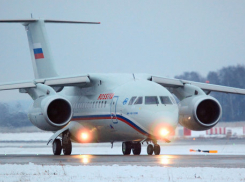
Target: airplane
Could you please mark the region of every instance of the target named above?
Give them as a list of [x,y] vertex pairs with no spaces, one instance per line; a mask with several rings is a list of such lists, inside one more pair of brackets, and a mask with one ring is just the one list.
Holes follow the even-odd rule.
[[[123,155],[130,155],[131,151],[135,155],[140,155],[141,151],[141,143],[147,142],[147,155],[159,155],[161,151],[158,141],[171,142],[169,137],[179,123],[183,126],[191,130],[200,131],[209,129],[215,126],[220,120],[222,113],[222,109],[220,103],[213,97],[209,95],[212,91],[245,95],[245,90],[241,89],[210,84],[167,78],[150,74],[127,74],[91,73],[79,75],[62,77],[57,73],[49,44],[45,27],[45,23],[64,23],[87,24],[101,24],[97,22],[68,21],[60,20],[35,19],[22,19],[18,20],[0,20],[0,23],[21,23],[25,28],[27,34],[35,79],[28,81],[22,81],[0,84],[0,90],[4,90],[19,89],[19,93],[28,93],[33,100],[33,104],[28,112],[28,117],[32,124],[42,130],[54,132],[47,144],[52,143],[53,155],[61,155],[62,151],[64,155],[71,155],[72,151],[72,142],[77,143],[96,143],[109,142],[113,145],[114,142],[122,142],[122,151]],[[177,104],[175,97],[180,101]]]

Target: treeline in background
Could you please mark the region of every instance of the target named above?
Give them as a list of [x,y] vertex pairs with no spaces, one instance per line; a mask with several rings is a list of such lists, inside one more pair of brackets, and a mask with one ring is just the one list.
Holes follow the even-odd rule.
[[[241,65],[231,66],[225,67],[217,71],[216,72],[212,71],[208,73],[207,77],[202,77],[199,73],[195,72],[185,72],[182,74],[175,77],[175,78],[212,84],[215,84],[245,89],[245,66]],[[28,109],[32,103],[31,99],[27,101],[20,101],[4,103],[0,103],[0,127],[9,128],[16,128],[23,127],[32,126],[31,122],[28,120],[27,113]],[[211,92],[211,96],[215,97],[220,103],[222,107],[223,111],[221,122],[236,121],[245,121],[245,95],[226,94],[224,93]]]

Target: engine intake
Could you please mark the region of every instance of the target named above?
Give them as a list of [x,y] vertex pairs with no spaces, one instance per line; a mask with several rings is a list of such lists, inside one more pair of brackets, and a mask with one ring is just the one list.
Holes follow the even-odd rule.
[[58,125],[62,125],[62,124],[67,122],[67,120],[69,120],[71,113],[71,107],[69,103],[66,100],[62,99],[55,99],[57,100],[53,100],[49,105],[47,109],[47,114],[50,121]]
[[211,128],[216,125],[221,117],[222,113],[222,109],[218,101],[214,98],[210,96],[205,95],[201,95],[199,96],[194,96],[184,99],[180,102],[179,109],[180,110],[179,117],[179,123],[183,126],[189,129],[199,131],[206,130]]
[[35,100],[32,109],[31,107],[28,114],[29,118],[29,119],[34,125],[43,130],[50,131],[56,131],[60,129],[69,123],[73,115],[72,108],[70,102],[66,99],[58,95],[52,95],[50,96],[42,97]]
[[217,121],[219,117],[221,111],[219,105],[214,100],[208,99],[206,100],[201,101],[197,107],[196,112],[197,119],[202,123],[206,125],[211,125]]

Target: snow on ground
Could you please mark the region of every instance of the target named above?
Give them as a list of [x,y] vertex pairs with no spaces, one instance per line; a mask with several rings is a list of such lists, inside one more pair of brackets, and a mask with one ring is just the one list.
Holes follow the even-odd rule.
[[48,139],[54,134],[51,132],[37,132],[35,133],[0,133],[0,141],[48,141]]
[[[245,169],[237,168],[214,168],[208,167],[202,168],[198,167],[188,168],[184,168],[157,166],[133,166],[135,165],[121,166],[116,165],[108,166],[86,166],[86,164],[82,164],[79,166],[73,166],[60,164],[58,165],[37,165],[30,163],[25,165],[9,164],[0,165],[0,181],[83,181],[159,181],[184,182],[188,181],[195,182],[210,182],[229,181],[227,182],[245,181]],[[0,154],[52,154],[52,149],[51,145],[47,146],[45,143],[53,133],[6,133],[4,134],[0,134]],[[197,141],[193,142],[186,142],[180,143],[180,145],[172,143],[169,144],[161,143],[161,154],[182,154],[203,155],[203,153],[190,153],[189,149],[214,150],[218,150],[218,154],[211,154],[214,155],[245,155],[245,144],[237,142],[226,144],[225,142],[221,143],[205,143]],[[121,149],[121,143],[115,143],[112,149],[110,143],[103,143],[101,144],[73,144],[73,150],[72,154],[122,154]],[[144,144],[142,148],[142,154],[146,154],[146,144]]]
[[129,166],[120,166],[116,165],[110,166],[68,166],[60,165],[56,166],[36,165],[30,163],[26,165],[0,165],[0,181],[49,181],[53,182],[60,181],[87,181],[91,182],[104,181],[142,181],[140,182],[149,181],[165,181],[176,182],[174,181],[183,182],[189,181],[194,182],[220,182],[224,181],[228,182],[245,181],[244,169],[236,168],[191,168],[158,167]]

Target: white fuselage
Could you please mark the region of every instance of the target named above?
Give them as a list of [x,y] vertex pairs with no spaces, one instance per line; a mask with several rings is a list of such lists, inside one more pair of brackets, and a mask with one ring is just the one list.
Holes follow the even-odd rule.
[[[66,87],[59,94],[68,99],[72,103],[73,111],[73,116],[71,121],[68,126],[71,133],[71,139],[75,142],[83,143],[86,142],[103,142],[126,141],[140,141],[144,139],[151,138],[161,139],[160,130],[164,128],[171,132],[176,128],[178,121],[179,113],[178,106],[170,92],[159,84],[152,82],[146,79],[145,75],[134,78],[132,74],[90,74],[91,81],[92,79],[93,81],[91,86],[85,88],[75,87]],[[158,100],[159,104],[150,103],[146,104],[146,97],[151,97],[156,96]],[[159,96],[169,97],[172,104],[162,104]],[[88,134],[88,138],[84,139],[81,137],[82,133]],[[129,106],[129,102],[132,97],[136,97],[133,103]],[[138,97],[142,97],[141,102],[135,104]]]

